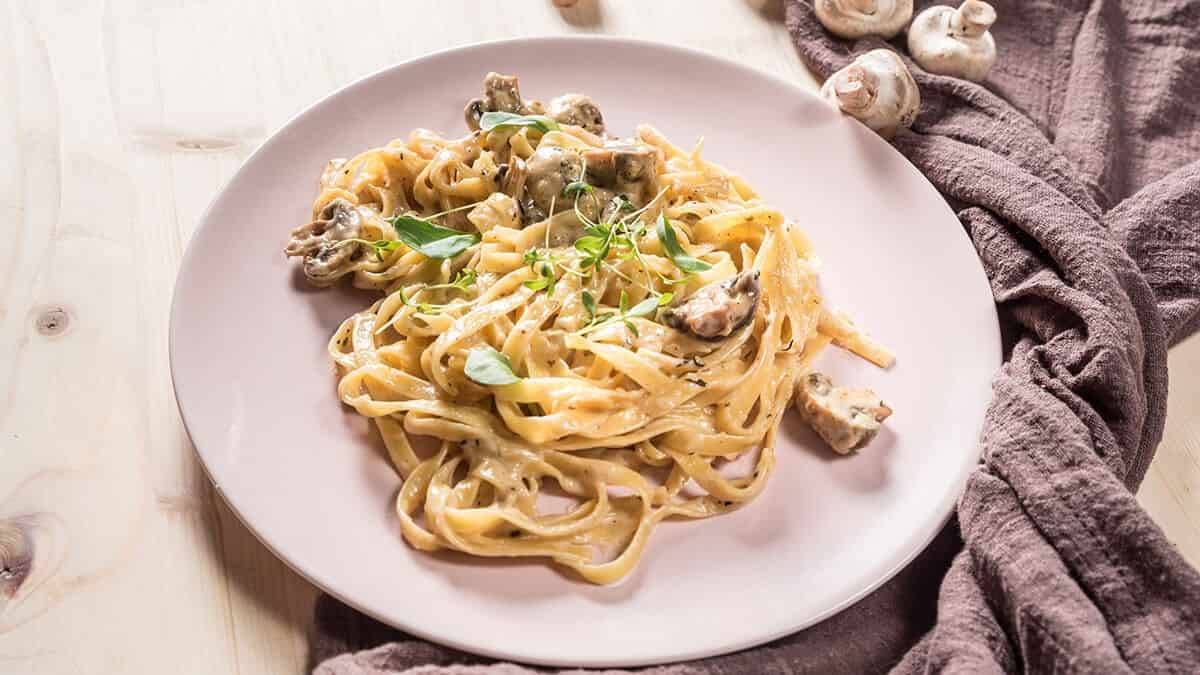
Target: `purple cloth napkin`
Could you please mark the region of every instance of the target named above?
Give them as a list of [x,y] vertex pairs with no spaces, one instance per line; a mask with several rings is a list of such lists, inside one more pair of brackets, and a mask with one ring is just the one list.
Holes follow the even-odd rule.
[[[1161,436],[1166,409],[1166,348],[1200,326],[1200,0],[997,0],[999,62],[983,85],[927,74],[910,62],[923,99],[913,130],[894,142],[952,204],[976,246],[998,303],[1006,341],[1006,363],[994,379],[994,395],[982,435],[984,457],[958,505],[957,520],[907,569],[862,602],[821,624],[765,646],[732,655],[644,670],[661,675],[718,675],[738,673],[986,672],[1189,673],[1200,671],[1200,574],[1186,563],[1133,498]],[[497,675],[539,671],[443,649],[393,631],[327,598],[321,598],[312,645],[313,663],[322,675],[396,673]],[[803,60],[822,78],[871,48],[890,47],[906,55],[900,38],[891,45],[874,38],[848,43],[822,29],[808,1],[786,0],[786,20]]]

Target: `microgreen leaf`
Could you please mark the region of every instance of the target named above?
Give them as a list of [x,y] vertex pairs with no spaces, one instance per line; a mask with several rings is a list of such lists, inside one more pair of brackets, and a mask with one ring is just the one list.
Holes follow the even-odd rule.
[[588,313],[590,317],[595,317],[597,309],[596,301],[593,295],[588,291],[584,290],[582,293],[582,303],[585,309]]
[[624,290],[622,290],[619,297],[619,305],[618,305],[620,313],[623,315],[627,313],[629,308],[629,300],[627,292]]
[[578,251],[589,254],[594,254],[601,250],[604,244],[604,239],[599,236],[590,235],[579,238],[574,242],[574,246]]
[[543,262],[538,270],[541,278],[533,280],[528,280],[522,283],[525,287],[535,291],[546,290],[548,295],[553,296],[557,279],[554,273],[553,268],[550,264]]
[[672,279],[655,271],[656,276],[665,284],[669,285],[675,285],[684,284],[690,281],[693,275],[688,274],[681,278],[677,279]]
[[695,273],[705,271],[711,268],[711,264],[693,257],[685,252],[678,242],[674,229],[664,215],[660,215],[657,227],[657,235],[665,251],[677,267],[686,273]]
[[338,247],[355,243],[370,247],[373,249],[376,259],[381,262],[384,260],[383,253],[397,249],[402,243],[394,240],[379,240],[373,241],[356,238],[339,241],[337,245]]
[[569,197],[573,196],[577,197],[584,194],[590,193],[594,190],[593,186],[584,181],[578,180],[569,183],[563,188],[562,193],[565,196]]
[[660,305],[659,297],[649,297],[640,302],[627,311],[622,312],[627,317],[647,317],[652,316]]
[[464,371],[468,378],[477,383],[485,385],[506,385],[518,382],[520,378],[513,372],[511,363],[507,357],[491,347],[475,348],[469,352]]
[[438,312],[442,307],[436,306],[428,303],[418,302],[414,302],[408,297],[403,289],[399,289],[399,295],[403,304],[410,307],[423,314],[433,314]]
[[622,319],[623,322],[627,329],[636,337],[640,337],[638,330],[636,326],[633,322],[628,319]]
[[484,132],[503,127],[532,127],[544,133],[559,129],[559,125],[550,117],[543,115],[522,115],[506,112],[486,112],[481,116],[480,127]]
[[669,293],[664,293],[659,296],[658,297],[657,305],[661,307],[666,305],[670,303],[674,297],[673,293],[667,292]]
[[469,268],[465,268],[458,272],[453,281],[448,283],[438,284],[426,287],[426,290],[447,289],[456,289],[465,292],[469,287],[475,283],[477,277],[475,271]]
[[401,215],[393,217],[389,221],[393,226],[399,239],[411,248],[432,259],[446,259],[455,257],[481,240],[480,233],[467,233],[437,225],[426,220],[410,216]]
[[631,201],[624,194],[618,194],[610,201],[614,206],[614,211],[618,213],[634,211],[635,207]]
[[477,278],[476,272],[473,269],[466,268],[460,270],[451,284],[451,286],[465,290],[468,287],[474,284]]

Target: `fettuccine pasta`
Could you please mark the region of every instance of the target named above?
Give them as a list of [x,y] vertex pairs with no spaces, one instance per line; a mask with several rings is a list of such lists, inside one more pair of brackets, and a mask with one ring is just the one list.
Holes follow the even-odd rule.
[[[773,471],[778,424],[816,353],[832,342],[885,367],[893,356],[858,332],[844,315],[826,310],[817,287],[818,264],[809,241],[796,223],[760,199],[746,180],[703,158],[700,145],[684,151],[647,124],[626,140],[607,137],[598,108],[587,97],[569,94],[546,105],[520,98],[515,79],[491,74],[486,97],[467,106],[468,136],[450,140],[425,129],[326,167],[313,208],[314,222],[296,229],[288,253],[302,257],[308,279],[325,286],[349,276],[355,286],[383,293],[372,306],[348,318],[328,342],[341,400],[374,423],[402,481],[395,505],[404,539],[419,550],[450,549],[484,557],[541,557],[570,568],[592,583],[614,582],[632,570],[657,524],[668,518],[709,518],[737,508],[761,493]],[[413,441],[418,437],[437,439],[432,449]]]

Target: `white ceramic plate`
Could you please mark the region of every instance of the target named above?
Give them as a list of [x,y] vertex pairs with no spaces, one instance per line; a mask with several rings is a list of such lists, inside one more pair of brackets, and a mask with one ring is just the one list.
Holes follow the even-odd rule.
[[[555,38],[489,43],[446,51],[381,71],[326,97],[287,124],[251,157],[209,208],[189,246],[176,286],[170,331],[172,372],[181,415],[212,480],[240,517],[273,552],[314,583],[364,612],[419,636],[472,652],[519,661],[556,665],[627,666],[701,657],[752,646],[805,627],[846,607],[884,582],[916,555],[944,523],[978,454],[977,440],[1001,347],[989,288],[972,247],[951,210],[915,168],[883,141],[786,81],[698,52],[644,42],[614,39]],[[327,160],[381,144],[420,125],[454,136],[465,132],[460,112],[489,70],[519,74],[525,95],[543,99],[581,89],[599,102],[611,131],[629,134],[638,122],[650,122],[685,147],[703,135],[707,157],[745,175],[767,201],[779,206],[810,233],[825,264],[822,283],[827,298],[900,356],[888,373],[831,348],[819,365],[840,382],[873,386],[896,411],[875,443],[854,457],[835,457],[791,415],[783,422],[777,469],[763,496],[742,510],[712,520],[667,523],[657,529],[637,570],[620,585],[596,588],[534,562],[498,562],[416,552],[402,541],[392,507],[398,483],[366,421],[340,406],[324,344],[339,322],[371,301],[371,296],[346,289],[317,292],[306,287],[282,252],[290,228],[309,219],[319,173]]]

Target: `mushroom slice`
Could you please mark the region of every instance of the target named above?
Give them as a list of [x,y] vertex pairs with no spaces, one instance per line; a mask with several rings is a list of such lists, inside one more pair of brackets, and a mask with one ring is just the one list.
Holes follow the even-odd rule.
[[314,221],[294,229],[285,251],[287,257],[302,256],[304,274],[315,285],[328,286],[350,271],[347,265],[358,251],[360,243],[343,243],[360,237],[362,221],[361,215],[349,201],[339,198],[331,201],[323,208]]
[[900,129],[911,126],[920,108],[920,96],[916,83],[907,67],[895,53],[887,49],[876,49],[861,55],[849,65],[830,76],[821,89],[822,96],[848,115],[854,117],[886,139],[891,140]]
[[634,183],[653,176],[656,157],[654,149],[644,145],[634,144],[621,144],[586,150],[583,156],[587,163],[588,177],[597,185],[609,187],[617,187],[622,183]]
[[485,94],[484,98],[486,109],[490,111],[500,112],[521,113],[525,111],[525,103],[520,94],[518,77],[502,75],[494,72],[489,72],[484,81]]
[[815,4],[815,12],[818,19],[830,32],[842,38],[853,39],[874,35],[889,39],[899,34],[912,16],[913,8],[913,0],[817,0]]
[[605,130],[603,117],[599,108],[590,97],[580,94],[565,94],[552,100],[549,105],[548,112],[549,116],[559,123],[577,126],[597,135],[602,135]]
[[928,72],[975,81],[983,81],[996,60],[996,47],[990,28],[997,18],[994,8],[989,3],[978,0],[965,0],[958,9],[947,6],[933,6],[919,14],[910,27],[908,34],[908,46],[913,59]]
[[484,97],[470,100],[464,111],[464,118],[469,128],[473,131],[480,129],[480,120],[485,112],[506,112],[523,114],[533,112],[530,104],[522,99],[519,88],[518,76],[508,76],[489,71],[484,80]]
[[614,144],[601,148],[589,149],[583,153],[588,182],[598,187],[610,188],[617,193],[625,194],[635,206],[640,208],[650,196],[655,194],[657,153],[652,147],[638,144]]
[[663,323],[678,330],[684,331],[702,339],[713,340],[729,336],[732,332],[748,323],[753,316],[758,303],[760,292],[759,271],[746,271],[734,277],[710,283],[699,289],[680,305],[669,308],[661,314]]
[[583,160],[577,152],[568,148],[542,144],[526,162],[528,173],[525,185],[525,199],[521,202],[527,223],[536,222],[550,215],[552,204],[555,211],[570,208],[572,202],[561,194],[565,186],[579,177],[583,170]]
[[801,378],[796,387],[795,405],[803,420],[836,452],[843,454],[865,447],[877,434],[883,421],[892,414],[892,410],[870,389],[850,389],[834,386],[829,377],[819,372],[812,372]]

